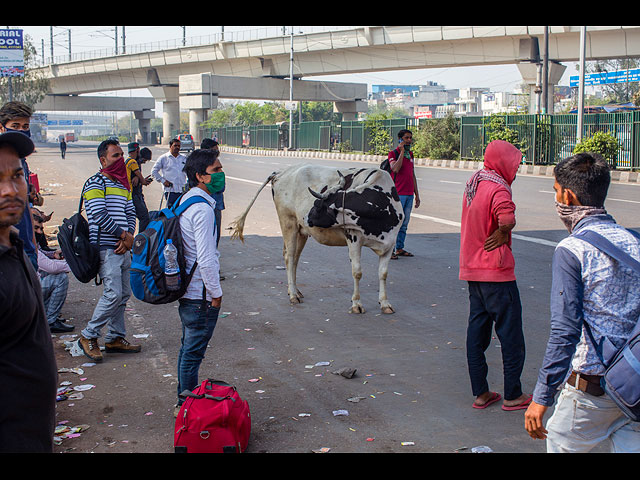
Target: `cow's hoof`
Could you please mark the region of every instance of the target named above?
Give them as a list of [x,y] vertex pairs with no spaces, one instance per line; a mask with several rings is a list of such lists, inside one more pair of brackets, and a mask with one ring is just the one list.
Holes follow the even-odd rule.
[[290,304],[293,305],[299,304],[302,303],[302,299],[298,297],[290,297]]
[[350,313],[361,314],[365,313],[365,310],[363,306],[361,305],[355,305],[353,306],[352,306],[349,312]]
[[395,313],[394,309],[390,306],[386,306],[381,309],[383,314],[391,314]]

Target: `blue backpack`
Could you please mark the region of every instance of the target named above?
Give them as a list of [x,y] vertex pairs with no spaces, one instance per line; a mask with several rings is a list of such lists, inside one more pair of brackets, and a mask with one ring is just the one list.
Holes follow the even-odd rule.
[[[186,264],[179,220],[180,215],[188,208],[195,203],[208,203],[206,199],[197,195],[187,199],[184,203],[180,203],[182,196],[177,200],[171,208],[162,209],[154,220],[149,223],[146,229],[135,236],[132,251],[132,257],[130,273],[130,283],[132,292],[136,298],[150,304],[166,304],[177,300],[184,295],[197,265],[197,261],[188,274],[186,270]],[[169,290],[166,283],[164,250],[169,238],[177,250],[177,257],[179,269],[179,288],[175,290]]]
[[[588,324],[584,322],[587,333],[595,346],[599,357],[606,370],[601,380],[601,386],[610,397],[629,419],[635,422],[640,422],[640,319],[636,319],[636,325],[624,345],[618,350],[608,338],[604,337],[597,343]],[[636,273],[640,274],[640,263],[614,245],[606,239],[593,231],[584,230],[573,235],[589,243],[618,261],[633,269]],[[628,231],[640,240],[639,234],[633,231]]]

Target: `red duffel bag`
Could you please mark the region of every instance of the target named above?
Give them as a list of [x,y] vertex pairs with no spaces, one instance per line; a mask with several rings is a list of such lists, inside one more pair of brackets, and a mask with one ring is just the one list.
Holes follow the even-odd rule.
[[241,398],[235,387],[230,385],[225,382],[207,379],[191,392],[187,391],[182,393],[181,397],[186,398],[179,411],[175,424],[174,447],[176,453],[240,453],[246,450],[250,436],[251,424],[250,410],[247,402]]

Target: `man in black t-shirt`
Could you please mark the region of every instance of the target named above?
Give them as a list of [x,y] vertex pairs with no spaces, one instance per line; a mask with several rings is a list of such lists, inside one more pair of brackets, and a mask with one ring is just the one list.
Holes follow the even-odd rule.
[[0,397],[0,452],[52,452],[55,421],[55,410],[57,386],[57,369],[51,337],[45,314],[40,284],[36,272],[23,249],[23,244],[14,226],[20,221],[27,204],[27,185],[20,159],[34,152],[33,142],[25,135],[19,132],[0,133],[0,383],[2,390]]

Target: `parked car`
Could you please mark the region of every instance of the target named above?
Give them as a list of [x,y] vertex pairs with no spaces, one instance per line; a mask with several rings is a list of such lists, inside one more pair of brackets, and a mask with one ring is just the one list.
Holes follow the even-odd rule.
[[181,144],[180,152],[181,151],[186,151],[190,152],[195,149],[195,143],[193,138],[192,135],[188,134],[181,134],[176,138],[178,138]]

